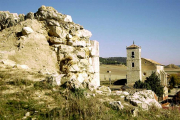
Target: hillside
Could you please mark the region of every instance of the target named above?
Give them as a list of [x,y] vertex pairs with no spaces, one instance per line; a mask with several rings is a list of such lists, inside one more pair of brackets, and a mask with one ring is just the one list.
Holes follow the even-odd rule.
[[104,58],[100,57],[100,62],[103,64],[122,64],[126,65],[126,57],[112,57]]
[[179,69],[180,67],[173,64],[168,64],[170,65],[165,66],[165,68],[170,68]]

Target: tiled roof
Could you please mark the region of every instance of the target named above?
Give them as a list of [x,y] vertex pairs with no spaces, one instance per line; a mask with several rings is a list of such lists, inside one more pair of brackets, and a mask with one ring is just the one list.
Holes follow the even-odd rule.
[[163,65],[155,61],[150,59],[142,58],[143,59],[144,59],[154,64],[159,65]]
[[134,44],[130,45],[132,46],[127,47],[127,49],[131,49],[140,48],[140,47]]

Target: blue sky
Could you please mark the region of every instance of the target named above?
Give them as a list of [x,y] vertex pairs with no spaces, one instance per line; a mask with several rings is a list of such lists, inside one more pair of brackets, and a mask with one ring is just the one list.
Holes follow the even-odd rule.
[[100,57],[126,57],[126,46],[130,46],[135,40],[135,44],[141,46],[142,50],[142,57],[151,59],[156,61],[164,65],[174,63],[172,64],[180,65],[180,6],[180,0],[0,0],[0,11],[9,11],[13,13],[21,14],[22,13],[26,14],[29,12],[36,12],[41,5],[50,6],[54,7],[58,12],[65,14],[71,15],[74,22],[84,26],[84,28],[91,31],[93,35],[90,39],[99,41],[100,45]]

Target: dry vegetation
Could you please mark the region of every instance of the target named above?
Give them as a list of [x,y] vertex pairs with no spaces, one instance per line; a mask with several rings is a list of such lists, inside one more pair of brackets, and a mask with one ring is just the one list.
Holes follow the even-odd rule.
[[[100,80],[103,81],[108,81],[109,79],[109,73],[107,73],[107,71],[111,71],[111,80],[115,81],[113,80],[125,79],[126,77],[126,73],[127,67],[123,65],[101,65],[100,68]],[[165,72],[167,72],[169,74],[175,74],[180,73],[180,67],[179,69],[175,68],[164,68]]]
[[107,72],[107,71],[111,71],[111,80],[115,80],[124,79],[126,78],[126,71],[127,67],[123,65],[101,65],[100,68],[100,80],[103,81],[109,80],[109,78],[110,74],[108,73]]
[[104,101],[118,100],[123,102],[124,100],[118,96],[112,96],[114,95],[106,96],[96,95],[96,97],[87,98],[83,95],[89,91],[87,90],[77,89],[73,91],[67,90],[63,87],[53,86],[47,82],[47,77],[39,73],[25,71],[21,71],[16,69],[11,69],[7,68],[5,69],[0,68],[0,111],[0,120],[26,119],[59,119],[64,120],[62,119],[77,120],[81,119],[90,120],[100,119],[103,120],[107,120],[114,119],[112,120],[129,119],[143,120],[146,119],[150,120],[159,119],[179,119],[177,110],[170,111],[168,110],[160,110],[153,108],[149,111],[143,111],[139,113],[138,117],[132,117],[132,106],[129,105],[125,106],[125,109],[121,110],[112,109],[107,102],[101,102]]

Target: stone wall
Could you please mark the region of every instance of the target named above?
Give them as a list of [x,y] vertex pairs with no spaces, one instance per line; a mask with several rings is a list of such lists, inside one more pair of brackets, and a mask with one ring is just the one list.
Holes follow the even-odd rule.
[[[58,77],[57,78],[65,80],[65,81],[74,79],[77,80],[82,83],[82,82],[86,82],[91,83],[97,86],[100,86],[99,73],[99,42],[94,40],[89,40],[92,35],[92,33],[91,32],[85,29],[81,25],[73,23],[71,16],[62,14],[60,13],[52,7],[41,6],[36,13],[29,12],[27,15],[20,14],[20,15],[10,13],[7,11],[1,11],[0,14],[0,31],[1,31],[9,27],[18,25],[22,24],[22,21],[30,21],[36,19],[38,22],[38,24],[42,24],[43,28],[47,31],[41,33],[37,31],[37,34],[43,34],[45,39],[46,39],[49,44],[50,49],[56,54],[59,67],[58,75],[54,75]],[[20,36],[24,36],[28,37],[30,33],[34,34],[32,27],[31,29],[32,24],[28,26],[24,26],[20,32],[19,33],[18,37]],[[57,81],[58,85],[60,84],[59,80],[58,82]],[[43,54],[46,51],[42,51]],[[41,58],[41,60],[42,60],[46,58]],[[32,30],[28,32],[28,30]],[[41,65],[44,66],[46,65]]]
[[152,63],[143,58],[141,58],[142,62],[141,60],[142,68],[142,81],[146,80],[146,77],[148,77],[153,73],[151,72],[156,72],[156,66]]

